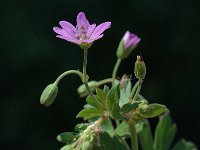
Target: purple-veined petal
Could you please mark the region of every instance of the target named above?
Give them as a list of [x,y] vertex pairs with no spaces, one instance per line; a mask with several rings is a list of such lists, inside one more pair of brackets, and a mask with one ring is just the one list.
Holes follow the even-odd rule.
[[75,38],[75,37],[65,31],[65,30],[58,27],[54,27],[53,30],[54,32],[60,35],[70,38]]
[[95,41],[96,40],[102,39],[101,38],[105,35],[102,34],[100,35],[99,36],[95,38],[91,38],[89,41],[89,43],[91,43]]
[[94,30],[96,26],[96,24],[91,24],[93,25],[90,25],[87,31],[87,36],[90,37]]
[[66,32],[62,29],[58,27],[53,27],[53,31],[58,34],[62,35],[66,35]]
[[86,17],[84,13],[82,12],[80,12],[77,16],[77,24],[78,30],[82,29],[83,30],[87,30],[90,25],[89,22]]
[[123,38],[124,43],[126,46],[126,44],[129,40],[130,36],[130,32],[128,31],[127,30]]
[[76,28],[70,23],[65,21],[60,21],[59,23],[62,28],[63,29],[70,34],[73,35],[77,32]]
[[73,39],[71,38],[66,37],[66,36],[59,35],[55,36],[61,39],[63,39],[70,42],[80,45],[82,43],[80,41],[74,38]]
[[104,23],[103,23],[97,26],[93,32],[91,36],[91,38],[95,38],[99,36],[101,34],[107,29],[110,28],[111,24],[111,22],[106,22]]

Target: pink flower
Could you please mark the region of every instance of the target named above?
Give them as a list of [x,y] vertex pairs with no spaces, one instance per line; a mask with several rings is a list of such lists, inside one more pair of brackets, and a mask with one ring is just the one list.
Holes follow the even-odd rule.
[[60,38],[65,40],[76,44],[82,46],[80,47],[88,48],[91,46],[94,41],[99,39],[103,37],[103,35],[102,33],[111,26],[111,22],[106,22],[99,24],[101,25],[96,26],[96,24],[90,24],[85,15],[83,12],[80,12],[77,17],[77,24],[75,28],[71,23],[70,23],[66,21],[60,21],[59,23],[61,27],[54,27],[53,30],[58,34],[56,37]]
[[129,32],[130,31],[127,31],[124,36],[123,39],[125,49],[132,49],[130,50],[134,49],[141,40],[138,36],[134,34]]
[[127,58],[130,54],[136,47],[141,40],[138,36],[128,31],[126,31],[126,32],[119,44],[117,51],[117,57],[123,59]]

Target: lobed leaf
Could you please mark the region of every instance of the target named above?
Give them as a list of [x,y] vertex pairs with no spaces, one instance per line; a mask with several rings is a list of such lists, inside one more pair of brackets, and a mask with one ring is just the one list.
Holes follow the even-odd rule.
[[129,80],[128,80],[124,82],[124,87],[120,90],[120,94],[119,105],[121,107],[125,104],[129,102],[129,100],[131,93],[131,87],[132,89],[131,85],[131,81]]
[[98,88],[96,89],[96,93],[100,103],[105,106],[106,106],[107,97],[106,93],[102,90]]
[[168,150],[170,147],[175,136],[177,129],[176,125],[172,123],[172,120],[169,114],[166,114],[162,116],[159,119],[159,121],[155,131],[155,135],[153,136],[155,136],[154,143],[154,150]]
[[143,126],[143,130],[140,131],[138,135],[140,144],[142,149],[143,150],[153,150],[153,137],[150,125],[148,121],[148,120],[145,119],[143,122],[144,123]]
[[184,140],[186,139],[181,139],[181,141],[180,139],[172,149],[173,150],[197,150],[197,148],[194,144],[194,143]]
[[97,116],[101,116],[104,112],[104,111],[99,109],[93,108],[87,108],[82,110],[77,114],[76,118],[77,117],[78,118],[83,118],[84,120],[88,120],[89,119]]
[[142,102],[136,101],[135,101],[131,104],[132,103],[128,103],[122,106],[122,108],[120,110],[121,113],[124,114],[129,112],[136,108],[137,108],[137,106]]
[[119,85],[115,85],[117,86],[113,86],[108,93],[107,98],[107,105],[110,111],[111,113],[116,103],[118,104],[119,102],[120,94]]

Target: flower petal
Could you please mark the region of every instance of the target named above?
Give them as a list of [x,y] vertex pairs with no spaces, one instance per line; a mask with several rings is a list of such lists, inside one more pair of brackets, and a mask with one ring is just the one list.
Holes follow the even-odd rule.
[[87,36],[90,37],[94,30],[96,26],[96,24],[91,24],[93,25],[90,25],[87,31]]
[[87,30],[90,25],[89,22],[86,17],[84,13],[82,12],[80,12],[77,16],[77,25],[78,29]]
[[53,27],[53,31],[58,34],[62,35],[66,35],[66,32],[61,28],[57,27]]
[[99,36],[101,34],[107,29],[110,28],[111,24],[111,22],[106,22],[104,23],[103,23],[97,26],[93,32],[91,36],[91,38],[95,38]]
[[65,30],[58,27],[54,27],[53,30],[55,32],[60,35],[70,38],[75,38],[75,37],[65,31]]
[[90,43],[91,43],[102,38],[104,35],[102,34],[98,36],[98,37],[90,39],[89,42]]
[[60,21],[59,23],[62,28],[63,29],[70,34],[73,35],[77,32],[76,28],[70,23],[65,21]]
[[57,35],[56,37],[63,39],[72,43],[74,43],[80,45],[82,43],[80,41],[74,38],[73,39],[71,38],[65,37],[67,36]]

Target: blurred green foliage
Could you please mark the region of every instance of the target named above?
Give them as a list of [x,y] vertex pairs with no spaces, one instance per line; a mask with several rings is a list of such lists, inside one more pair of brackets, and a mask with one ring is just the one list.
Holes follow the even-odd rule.
[[179,0],[105,0],[63,0],[55,1],[35,0],[33,1],[21,0],[0,1],[1,38],[0,43],[1,54],[0,58],[1,70],[1,103],[0,107],[1,125],[1,147],[5,150],[16,149],[27,150],[56,150],[62,146],[56,141],[57,134],[66,131],[72,131],[75,124],[81,121],[74,118],[85,102],[79,99],[76,89],[81,82],[77,77],[71,76],[67,77],[60,85],[60,90],[54,105],[48,108],[43,107],[39,102],[40,95],[45,86],[54,81],[59,74],[69,69],[82,69],[83,51],[77,46],[56,38],[52,30],[53,26],[57,26],[59,21],[65,19],[75,24],[76,15],[81,11],[85,12],[89,20],[93,22],[100,23],[104,21],[112,21],[112,28],[106,32],[104,38],[96,42],[89,51],[88,73],[91,80],[101,80],[99,79],[110,77],[116,60],[115,51],[121,38],[127,30],[134,32],[142,38],[142,42],[138,46],[137,51],[122,63],[118,76],[121,77],[123,73],[132,74],[135,60],[135,54],[141,54],[145,61],[147,68],[147,73],[142,90],[142,94],[151,102],[158,102],[167,105],[171,112],[172,117],[178,126],[178,133],[177,137],[184,137],[188,140],[191,140],[198,144],[200,143],[200,137],[198,136],[200,123],[199,118],[200,118],[199,107],[200,109],[199,94],[200,73],[199,69],[200,61],[200,0],[183,1]]

